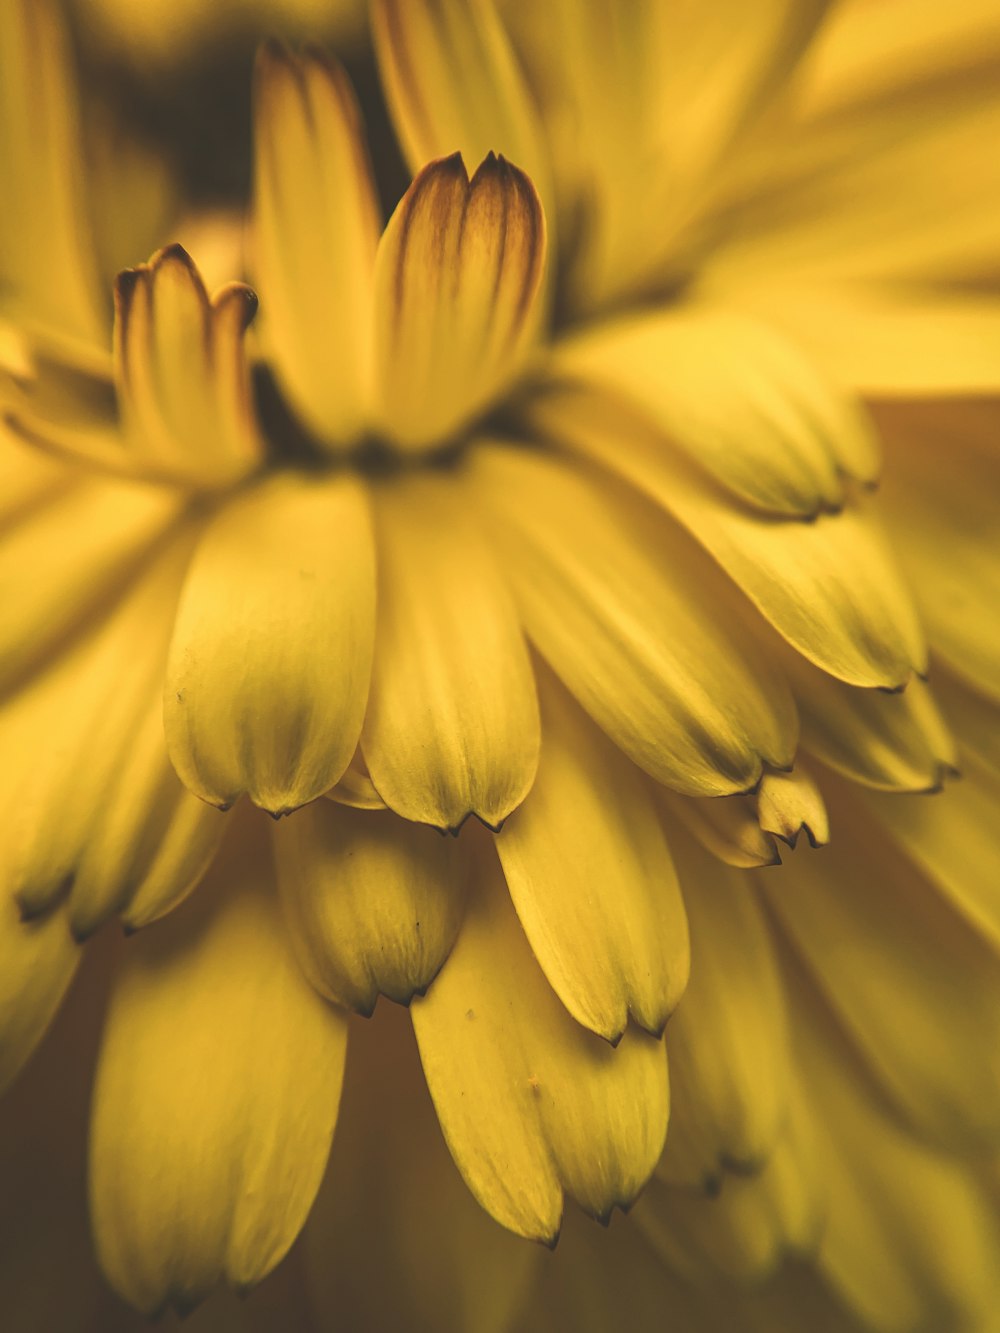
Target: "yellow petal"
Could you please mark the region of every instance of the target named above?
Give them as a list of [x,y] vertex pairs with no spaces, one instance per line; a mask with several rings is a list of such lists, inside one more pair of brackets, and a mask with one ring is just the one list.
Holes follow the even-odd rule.
[[47,457],[17,437],[5,422],[0,422],[0,530],[6,531],[12,523],[18,521],[60,489],[66,489],[76,477],[57,462]]
[[967,750],[972,753],[981,766],[1000,778],[1000,700],[988,697],[969,687],[959,676],[935,665],[933,678],[935,693],[941,703],[947,718]]
[[1000,492],[1000,457],[996,449],[996,433],[1000,420],[1000,405],[993,401],[885,404],[876,414],[887,444],[887,471],[884,502],[888,529],[914,588],[932,647],[953,669],[974,686],[1000,701],[1000,543],[997,539],[997,496]]
[[827,1217],[818,1260],[822,1271],[867,1327],[885,1330],[987,1328],[997,1300],[996,1252],[999,1243],[994,1213],[966,1166],[909,1138],[866,1091],[864,1081],[844,1040],[804,987],[799,987],[794,1006],[798,1030],[797,1054],[819,1113],[815,1116],[815,1154],[828,1186]]
[[[947,1146],[988,1149],[1000,1140],[1000,961],[995,950],[863,815],[845,803],[832,783],[826,793],[838,836],[818,854],[801,849],[785,864],[778,883],[768,878],[759,881],[768,905],[885,1093],[922,1135]],[[931,798],[892,797],[901,801],[922,801]]]
[[353,808],[369,810],[383,810],[387,808],[385,803],[376,791],[359,745],[348,767],[338,782],[323,795],[327,798],[339,802]]
[[307,806],[273,830],[278,874],[292,941],[304,972],[320,992],[336,1002],[370,1016],[380,993],[404,1005],[425,990],[441,968],[456,938],[464,910],[468,877],[464,846],[429,829],[405,821],[388,812],[358,811],[328,800]]
[[557,345],[551,373],[622,394],[645,414],[671,442],[737,497],[763,509],[786,514],[813,515],[822,509],[839,507],[845,499],[843,474],[870,484],[878,477],[879,457],[873,430],[854,403],[830,387],[793,345],[763,323],[719,308],[695,305],[622,320]]
[[0,550],[0,679],[7,687],[28,669],[37,666],[57,644],[83,624],[89,615],[116,595],[165,534],[181,508],[178,496],[165,491],[117,482],[86,480],[54,493],[43,503],[22,513],[21,521],[4,534]]
[[534,677],[518,618],[500,568],[466,510],[464,497],[451,478],[414,477],[402,483],[382,486],[373,492],[379,560],[379,586],[376,649],[362,747],[373,785],[386,805],[409,819],[455,830],[472,813],[494,828],[526,797],[538,763],[539,723]]
[[50,340],[64,347],[76,341],[90,354],[106,340],[106,320],[99,295],[87,227],[82,146],[68,41],[55,6],[50,0],[10,0],[0,14],[0,65],[5,73],[0,94],[0,176],[17,196],[18,204],[4,209],[0,227],[0,283],[5,311],[36,334],[52,333]]
[[855,685],[897,688],[926,668],[926,648],[913,605],[872,507],[859,499],[836,515],[820,515],[813,523],[766,517],[726,496],[677,455],[666,449],[660,436],[618,402],[602,395],[548,394],[531,407],[533,426],[628,480],[674,515],[701,543],[780,633],[802,654],[833,675]]
[[400,448],[425,448],[443,444],[497,397],[522,366],[529,349],[545,257],[545,224],[539,199],[529,178],[515,166],[491,154],[481,162],[470,182],[460,155],[433,162],[418,175],[394,213],[380,242],[376,265],[375,358],[375,425]]
[[438,1333],[510,1333],[518,1314],[531,1299],[546,1251],[500,1229],[470,1194],[448,1154],[423,1077],[408,1015],[395,1005],[380,1005],[370,1021],[355,1020],[351,1030],[343,1098],[329,1168],[302,1237],[305,1277],[319,1330],[342,1328],[373,1330],[410,1329]]
[[193,535],[183,534],[143,570],[109,616],[73,644],[46,673],[34,675],[29,686],[8,699],[0,715],[5,753],[8,757],[6,804],[16,799],[21,812],[4,850],[9,862],[6,880],[26,915],[38,915],[68,896],[70,928],[82,939],[124,902],[141,877],[144,857],[155,855],[161,811],[151,811],[147,778],[171,780],[163,742],[159,702],[168,636]]
[[313,992],[294,964],[268,877],[266,847],[244,824],[197,895],[182,910],[131,938],[112,997],[95,1083],[91,1147],[91,1197],[96,1246],[103,1267],[116,1290],[143,1312],[192,1308],[223,1277],[240,1289],[256,1283],[283,1257],[304,1221],[325,1165],[337,1112],[346,1042],[345,1018]]
[[497,1220],[520,1235],[552,1243],[558,1235],[565,1191],[594,1216],[607,1217],[615,1206],[628,1207],[645,1183],[662,1149],[669,1099],[663,1046],[639,1030],[626,1034],[617,1050],[576,1024],[552,993],[528,947],[507,896],[498,865],[485,847],[466,918],[455,949],[425,998],[414,1000],[411,1011],[425,1074],[449,1148],[474,1195]]
[[369,681],[374,629],[374,555],[366,497],[359,484],[349,478],[316,479],[281,474],[232,500],[210,522],[194,558],[181,599],[168,666],[164,714],[168,747],[179,776],[194,793],[214,805],[229,806],[245,791],[255,803],[277,815],[306,803],[333,785],[348,766],[359,738]]
[[688,974],[688,938],[684,908],[666,840],[641,774],[591,722],[548,672],[543,678],[543,750],[539,775],[528,799],[509,819],[495,841],[511,897],[533,952],[552,987],[576,1021],[614,1043],[624,1034],[630,1017],[643,1029],[659,1035],[683,991]]
[[373,277],[379,218],[358,108],[345,73],[335,61],[314,50],[295,57],[273,42],[259,53],[255,79],[255,180],[253,272],[266,296],[262,332],[268,358],[299,413],[329,449],[352,444],[363,428],[371,377]]
[[750,640],[740,642],[728,633],[724,581],[682,531],[642,499],[594,472],[511,445],[478,445],[469,471],[477,502],[489,518],[529,636],[589,713],[635,763],[660,781],[688,794],[722,794],[754,786],[766,761],[781,767],[791,762],[797,725],[784,682]]
[[528,172],[551,213],[548,186],[549,166],[536,106],[492,0],[375,0],[370,9],[380,71],[397,128],[414,174],[429,160],[459,152],[470,162],[479,162],[491,152],[501,153]]
[[115,366],[126,448],[150,470],[212,486],[233,483],[256,465],[263,450],[255,430],[243,336],[257,309],[257,298],[249,288],[236,282],[224,287],[210,300],[199,272],[182,246],[173,245],[156,253],[148,263],[122,272],[116,281]]
[[962,780],[934,794],[906,799],[897,795],[869,793],[862,798],[864,807],[875,819],[883,836],[888,835],[996,950],[1000,951],[1000,896],[997,891],[998,863],[996,821],[1000,803],[1000,778],[968,756],[962,764]]
[[768,925],[747,878],[721,865],[676,830],[672,840],[691,926],[692,959],[690,984],[668,1027],[667,1044],[671,1074],[672,1108],[666,1147],[656,1176],[667,1185],[693,1186],[711,1194],[730,1190],[729,1174],[759,1171],[772,1155],[789,1108],[789,1059],[783,992]]
[[681,823],[702,846],[720,860],[733,867],[746,868],[779,865],[781,860],[774,838],[760,827],[754,798],[746,795],[727,797],[695,798],[682,797],[664,788],[659,790],[659,799],[664,810]]
[[814,847],[825,845],[829,840],[829,822],[822,796],[815,782],[800,762],[792,773],[765,773],[755,799],[761,828],[794,848],[800,833],[805,832],[809,842]]
[[789,1104],[791,1114],[771,1158],[758,1174],[726,1178],[721,1194],[710,1196],[665,1187],[655,1179],[636,1211],[636,1221],[668,1264],[685,1277],[706,1283],[723,1278],[745,1283],[762,1281],[793,1254],[809,1254],[816,1249],[823,1229],[826,1180],[815,1158],[815,1133],[812,1116],[798,1092]]
[[925,791],[938,787],[946,773],[954,771],[957,757],[954,744],[929,688],[919,679],[911,680],[904,691],[897,693],[848,686],[816,668],[798,654],[786,653],[780,659],[793,687],[801,719],[803,746],[837,771],[859,783],[878,789],[905,792]]
[[38,921],[22,922],[12,898],[5,894],[0,910],[0,1092],[12,1082],[47,1029],[73,976],[81,952],[71,937],[65,918],[61,913],[54,913]]

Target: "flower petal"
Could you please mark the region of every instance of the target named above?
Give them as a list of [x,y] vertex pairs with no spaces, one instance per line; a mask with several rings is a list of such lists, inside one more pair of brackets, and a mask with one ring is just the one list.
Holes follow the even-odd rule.
[[497,862],[485,848],[478,879],[457,945],[425,998],[414,1000],[411,1012],[426,1078],[450,1149],[472,1192],[497,1220],[520,1235],[553,1243],[559,1231],[564,1190],[593,1215],[607,1218],[615,1206],[628,1207],[646,1181],[662,1148],[669,1103],[666,1064],[661,1044],[640,1031],[628,1033],[617,1049],[575,1024],[552,993],[531,954],[509,902]]
[[6,894],[0,906],[0,1091],[6,1091],[46,1031],[73,977],[81,951],[72,938],[63,914],[54,913],[38,921],[22,922],[12,899]]
[[157,252],[147,264],[124,270],[116,280],[115,363],[125,447],[152,471],[207,485],[228,485],[254,468],[263,452],[253,419],[248,368],[242,339],[258,308],[256,295],[241,283],[229,283],[210,299],[196,266],[180,245],[172,245]]
[[552,394],[533,403],[530,416],[534,427],[623,477],[675,516],[699,541],[795,649],[833,675],[857,686],[899,688],[915,672],[926,671],[926,649],[916,613],[873,510],[860,500],[835,515],[820,515],[813,523],[767,517],[735,502],[664,446],[662,439],[620,403],[600,395]]
[[224,1275],[237,1288],[253,1285],[281,1260],[304,1221],[325,1165],[337,1112],[346,1042],[346,1020],[312,991],[294,964],[267,874],[266,848],[243,826],[198,894],[182,910],[129,940],[124,968],[113,993],[96,1077],[91,1146],[91,1198],[96,1245],[102,1265],[115,1288],[142,1312],[153,1313],[170,1305],[190,1311]]
[[655,1175],[665,1184],[698,1188],[711,1195],[730,1188],[729,1174],[759,1171],[774,1151],[787,1113],[790,1090],[790,1062],[783,991],[768,924],[747,878],[720,864],[675,829],[672,841],[692,931],[692,970],[690,983],[668,1027],[667,1044],[671,1075],[672,1105],[666,1148]]
[[467,870],[462,844],[386,812],[357,811],[331,801],[319,801],[305,808],[273,829],[277,867],[291,938],[304,973],[318,990],[332,1000],[370,1016],[380,993],[404,1005],[425,990],[441,968],[459,931],[465,905]]
[[557,345],[551,373],[623,395],[661,429],[668,440],[739,498],[766,511],[807,516],[844,503],[843,474],[869,484],[878,478],[879,458],[874,432],[855,404],[826,383],[796,348],[765,324],[721,308],[693,305],[620,320]]
[[815,1117],[816,1155],[827,1183],[827,1217],[818,1260],[822,1272],[869,1328],[972,1328],[986,1326],[996,1306],[996,1255],[998,1242],[995,1213],[966,1165],[932,1150],[906,1134],[878,1101],[867,1095],[863,1074],[855,1065],[849,1047],[805,984],[798,986],[792,1010],[796,1020],[796,1056],[820,1113]]
[[746,868],[779,865],[781,859],[773,836],[761,829],[753,796],[746,795],[723,797],[691,798],[680,796],[664,788],[659,791],[660,804],[667,813],[680,822],[702,847],[727,865],[738,868]]
[[958,675],[936,666],[934,673],[935,694],[941,701],[946,717],[962,740],[963,745],[986,770],[1000,778],[1000,699],[989,697],[969,687]]
[[379,589],[375,661],[361,746],[374,787],[388,806],[406,818],[453,830],[471,813],[496,828],[524,798],[533,782],[538,760],[539,722],[534,677],[518,618],[499,566],[463,505],[463,498],[451,478],[414,477],[373,491],[379,559]]
[[537,109],[492,0],[375,0],[371,7],[373,31],[381,74],[395,123],[414,174],[430,160],[459,151],[469,162],[479,162],[491,152],[501,153],[528,172],[551,213],[547,184],[549,167]]
[[[844,804],[839,788],[830,783],[826,794],[839,836],[819,854],[800,850],[784,866],[780,882],[760,880],[767,903],[880,1086],[918,1132],[932,1141],[964,1150],[995,1148],[1000,1140],[1000,960],[996,951],[874,826],[861,809]],[[900,802],[930,798],[892,797]]]
[[688,794],[722,794],[754,786],[766,761],[782,767],[791,762],[797,725],[783,680],[749,639],[738,641],[726,628],[724,581],[683,532],[640,497],[582,468],[513,446],[479,444],[469,468],[476,501],[489,518],[529,636],[589,713],[635,763],[660,781]]
[[793,773],[765,773],[755,799],[761,828],[794,848],[800,833],[805,832],[809,842],[814,847],[825,845],[829,840],[829,822],[823,799],[818,787],[803,765],[797,764]]
[[211,804],[228,807],[245,791],[255,803],[278,815],[306,803],[333,785],[349,765],[360,733],[369,681],[374,631],[374,554],[366,496],[360,484],[349,478],[316,479],[280,474],[235,498],[211,520],[194,557],[181,600],[168,664],[164,714],[168,750],[181,778],[194,793]]
[[162,541],[180,511],[181,500],[173,493],[126,483],[84,480],[51,494],[46,502],[25,512],[18,524],[5,533],[0,548],[0,686],[8,687],[26,671],[37,667],[59,643],[81,627],[90,615],[111,599]]
[[614,1043],[622,1037],[630,1018],[647,1031],[659,1036],[682,993],[688,974],[687,923],[669,849],[641,774],[591,722],[554,678],[546,671],[543,694],[544,745],[539,775],[527,801],[510,817],[495,841],[510,894],[536,959],[559,998],[577,1021]]
[[545,257],[545,222],[534,186],[523,171],[490,153],[469,180],[460,154],[434,162],[420,172],[395,211],[380,242],[376,264],[375,425],[401,449],[419,449],[445,444],[469,419],[487,407],[521,368],[530,345]]
[[335,61],[314,50],[297,57],[271,42],[259,54],[255,78],[255,180],[253,272],[267,296],[262,330],[267,356],[301,416],[329,449],[351,445],[362,432],[371,384],[373,280],[380,221],[358,108],[345,73]]

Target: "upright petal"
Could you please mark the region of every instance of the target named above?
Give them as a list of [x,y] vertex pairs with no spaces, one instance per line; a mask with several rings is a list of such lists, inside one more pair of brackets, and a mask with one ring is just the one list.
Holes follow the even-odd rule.
[[444,444],[476,414],[489,406],[522,367],[532,336],[545,256],[545,226],[541,205],[532,182],[521,170],[491,152],[480,164],[470,182],[460,154],[431,163],[416,178],[393,215],[379,245],[376,267],[375,356],[375,423],[399,448],[418,449]]
[[549,988],[521,932],[496,861],[485,848],[480,873],[458,943],[426,997],[413,1001],[411,1012],[425,1074],[450,1150],[474,1195],[497,1220],[518,1234],[553,1244],[559,1230],[565,1191],[595,1216],[607,1218],[615,1206],[628,1207],[645,1183],[662,1148],[668,1111],[667,1069],[662,1046],[643,1032],[629,1032],[616,1050],[575,1023]]
[[586,469],[511,445],[478,445],[469,468],[475,500],[488,517],[530,638],[585,708],[635,763],[663,783],[689,794],[722,794],[754,786],[766,761],[782,768],[791,761],[797,724],[784,681],[748,637],[740,641],[727,627],[725,581],[679,528],[640,497]]
[[262,332],[267,356],[297,410],[328,449],[352,445],[363,428],[371,381],[373,277],[380,219],[358,109],[346,75],[335,61],[314,50],[295,57],[276,44],[267,44],[258,57],[255,86],[253,271],[266,295]]
[[542,679],[544,741],[539,775],[528,799],[509,819],[495,841],[510,894],[534,954],[552,987],[576,1020],[612,1042],[619,1041],[631,1017],[637,1025],[659,1036],[682,993],[688,976],[688,937],[684,907],[667,843],[642,775],[593,724],[548,671]]
[[317,479],[280,474],[233,499],[211,519],[195,556],[181,597],[167,671],[164,713],[168,750],[181,778],[194,793],[211,804],[228,807],[245,791],[257,805],[279,815],[304,804],[334,785],[350,763],[361,729],[369,682],[374,634],[374,552],[366,496],[360,484],[349,478]]
[[373,491],[379,559],[379,585],[375,661],[361,746],[374,787],[388,806],[406,818],[455,830],[472,813],[494,828],[526,797],[538,763],[539,723],[534,677],[522,631],[501,567],[468,514],[452,478],[414,477]]
[[273,829],[279,881],[291,938],[304,973],[321,993],[340,1004],[370,1016],[380,993],[404,1005],[416,994],[423,994],[442,966],[458,934],[464,910],[468,876],[464,845],[384,811],[358,811],[329,800],[312,803]]
[[91,1146],[91,1200],[98,1256],[114,1287],[142,1312],[192,1309],[223,1276],[238,1289],[251,1286],[279,1263],[304,1221],[325,1166],[337,1113],[346,1044],[346,1021],[311,989],[294,964],[269,875],[266,845],[244,825],[221,856],[210,878],[182,910],[131,938],[112,997],[95,1082]]

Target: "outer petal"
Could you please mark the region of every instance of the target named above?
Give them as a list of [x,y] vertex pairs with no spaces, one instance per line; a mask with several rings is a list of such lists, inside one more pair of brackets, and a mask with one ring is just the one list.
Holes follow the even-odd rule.
[[469,1193],[445,1146],[419,1062],[408,1015],[396,1006],[380,1005],[370,1022],[355,1020],[350,1036],[343,1100],[329,1168],[302,1238],[307,1287],[322,1331],[346,1326],[356,1333],[406,1328],[414,1333],[512,1333],[519,1313],[530,1301],[547,1252],[501,1229]]
[[633,761],[663,783],[690,794],[721,794],[754,786],[766,761],[782,767],[790,763],[795,741],[795,721],[783,680],[749,640],[739,642],[728,632],[724,581],[683,533],[640,498],[587,470],[509,445],[477,447],[470,470],[477,502],[488,515],[529,636],[588,711]]
[[686,798],[661,789],[660,800],[664,810],[681,823],[702,846],[725,864],[738,868],[746,868],[779,865],[781,860],[774,837],[761,828],[754,799],[750,794],[718,798]]
[[552,374],[619,392],[642,410],[673,444],[739,498],[767,511],[814,516],[819,510],[839,507],[845,499],[843,473],[868,484],[878,478],[879,458],[874,432],[856,405],[825,382],[794,346],[764,324],[721,308],[692,306],[620,321],[557,346]]
[[371,690],[362,740],[364,756],[375,789],[388,806],[409,819],[455,830],[470,813],[495,827],[523,800],[533,781],[538,760],[539,722],[534,677],[518,618],[500,567],[467,512],[461,490],[449,478],[415,478],[374,491],[379,558],[378,626]]
[[174,493],[130,484],[105,481],[84,480],[50,495],[45,503],[22,514],[21,521],[5,533],[0,548],[0,682],[9,686],[21,673],[38,665],[56,645],[86,622],[87,617],[117,593],[162,539],[179,513],[181,501]]
[[668,847],[642,775],[588,719],[554,678],[545,673],[543,699],[544,746],[539,776],[528,799],[507,822],[495,841],[510,894],[533,951],[550,984],[576,1020],[613,1043],[621,1039],[630,1018],[649,1032],[660,1035],[687,982],[689,956],[686,917]]
[[375,425],[400,448],[425,448],[443,444],[501,393],[523,364],[530,343],[545,257],[545,221],[535,187],[522,171],[490,153],[479,166],[470,182],[460,154],[431,163],[418,175],[392,217],[379,245],[376,269],[376,338]]
[[22,922],[13,901],[6,896],[0,907],[0,1092],[11,1083],[47,1029],[73,976],[80,954],[61,912],[39,921]]
[[758,818],[762,829],[794,848],[800,833],[805,832],[810,843],[814,847],[829,843],[829,822],[822,795],[815,782],[803,765],[798,764],[794,772],[764,774],[756,799]]
[[425,1073],[450,1150],[475,1196],[498,1221],[519,1234],[552,1243],[559,1232],[564,1190],[597,1217],[608,1217],[615,1206],[628,1207],[645,1182],[661,1150],[668,1111],[668,1084],[662,1046],[642,1032],[629,1033],[616,1050],[575,1024],[553,995],[531,954],[509,903],[498,866],[487,854],[458,943],[427,996],[414,1002],[411,1011]]
[[769,927],[746,877],[718,863],[677,831],[672,839],[692,931],[692,975],[686,992],[669,1026],[667,1040],[672,1082],[672,1114],[665,1152],[657,1168],[657,1177],[667,1185],[696,1186],[712,1196],[731,1187],[726,1173],[758,1172],[774,1150],[787,1113],[790,1093],[790,1063],[783,991]]
[[860,810],[846,805],[831,786],[827,794],[838,837],[818,855],[800,850],[781,873],[782,882],[760,881],[768,904],[881,1087],[920,1133],[949,1147],[993,1149],[1000,1140],[1000,962],[996,952],[932,885],[884,838]]
[[304,1220],[324,1168],[336,1117],[345,1052],[346,1022],[310,989],[293,962],[268,877],[266,849],[244,826],[202,889],[183,911],[133,937],[111,1003],[95,1084],[91,1153],[91,1195],[96,1244],[103,1267],[117,1290],[145,1313],[173,1305],[184,1311],[200,1301],[222,1276],[241,1289],[257,1282],[283,1257]]
[[168,748],[181,779],[202,799],[225,808],[246,791],[255,803],[277,814],[299,807],[332,786],[348,766],[359,737],[369,682],[374,632],[374,554],[366,497],[359,483],[347,478],[320,480],[281,474],[232,500],[210,522],[192,564],[182,596],[168,665],[164,713]]
[[296,58],[273,43],[262,48],[256,69],[255,136],[254,272],[266,296],[263,333],[268,355],[297,410],[330,449],[352,444],[363,428],[371,380],[373,275],[380,220],[358,110],[349,82],[339,65],[316,51]]
[[497,14],[494,0],[374,0],[372,18],[380,70],[394,119],[414,173],[429,160],[460,151],[468,161],[478,162],[494,151],[521,165],[534,181],[551,214],[547,185],[550,169],[536,106]]
[[468,874],[463,845],[387,812],[358,811],[328,800],[308,806],[274,829],[278,874],[292,941],[305,974],[319,991],[335,1001],[370,1016],[380,993],[403,1004],[423,993],[440,969],[457,936],[464,909]]
[[926,649],[914,607],[874,513],[862,502],[853,503],[838,515],[822,515],[812,523],[765,517],[727,496],[674,453],[639,418],[629,414],[625,405],[601,395],[557,394],[540,399],[530,410],[534,426],[625,478],[673,514],[714,557],[763,614],[798,651],[834,676],[856,685],[897,688],[926,668]]

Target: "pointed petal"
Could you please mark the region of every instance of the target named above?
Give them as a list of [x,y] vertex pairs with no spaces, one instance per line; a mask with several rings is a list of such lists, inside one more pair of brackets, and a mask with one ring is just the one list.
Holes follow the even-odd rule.
[[507,896],[498,865],[486,847],[460,939],[427,996],[413,1001],[411,1012],[426,1078],[451,1152],[474,1195],[497,1220],[520,1235],[552,1243],[558,1234],[565,1191],[588,1212],[606,1218],[615,1206],[628,1207],[646,1181],[661,1150],[668,1109],[666,1062],[661,1045],[641,1031],[629,1032],[616,1049],[574,1023],[549,988],[528,947]]
[[331,450],[352,444],[363,429],[371,378],[372,336],[372,297],[379,217],[358,108],[346,74],[335,61],[314,50],[297,57],[273,42],[260,49],[255,76],[254,275],[267,295],[261,330],[268,357],[297,411]]
[[464,498],[451,478],[414,477],[399,484],[382,486],[373,492],[379,560],[378,626],[371,690],[361,745],[374,787],[387,805],[405,817],[445,829],[458,827],[471,812],[494,828],[523,800],[532,783],[538,761],[539,723],[534,677],[518,618],[500,567],[464,507]]
[[904,691],[897,693],[852,687],[821,671],[796,653],[785,653],[780,660],[792,684],[802,723],[802,745],[832,768],[855,781],[876,789],[909,792],[925,791],[938,787],[944,775],[955,768],[957,756],[954,744],[929,688],[919,679],[911,680]]
[[163,538],[179,513],[182,501],[173,493],[127,483],[85,480],[51,495],[45,503],[25,513],[20,522],[5,534],[0,549],[0,681],[6,687],[24,672],[38,665],[61,641],[79,628],[95,610],[111,600]]
[[1000,699],[989,697],[969,687],[958,675],[936,666],[934,672],[934,688],[948,721],[961,739],[963,745],[983,767],[1000,778]]
[[648,1032],[660,1035],[686,984],[688,969],[687,924],[668,845],[641,774],[593,724],[549,672],[543,677],[543,754],[539,774],[528,800],[508,820],[495,840],[509,892],[533,952],[554,991],[577,1021],[614,1043],[624,1034],[630,1017]]
[[396,126],[414,174],[428,161],[458,151],[470,162],[480,162],[489,152],[502,153],[532,177],[550,213],[549,167],[542,129],[533,99],[492,0],[375,0],[370,9],[380,72]]
[[460,154],[434,162],[419,173],[394,213],[380,242],[376,265],[375,424],[401,449],[418,449],[444,444],[473,416],[487,408],[522,367],[529,349],[545,258],[545,221],[533,183],[520,169],[491,154],[481,162],[470,182]]
[[769,927],[747,878],[720,864],[676,830],[672,839],[692,932],[692,978],[667,1031],[667,1044],[671,1075],[672,1107],[666,1149],[655,1174],[666,1184],[700,1188],[711,1195],[730,1188],[728,1174],[758,1171],[773,1153],[788,1109],[790,1070],[784,998]]
[[408,1329],[446,1333],[510,1333],[520,1310],[533,1299],[534,1286],[547,1255],[541,1247],[529,1245],[497,1226],[471,1195],[448,1154],[421,1069],[408,1015],[395,1005],[380,1005],[370,1021],[355,1020],[351,1029],[343,1098],[329,1168],[302,1238],[306,1282],[320,1331],[345,1327],[370,1330]]
[[509,445],[481,445],[474,451],[470,471],[476,502],[488,516],[529,637],[591,715],[633,761],[663,783],[690,794],[722,794],[754,786],[765,760],[784,767],[794,751],[796,725],[783,679],[747,639],[738,641],[727,632],[723,580],[684,533],[640,498],[584,469]]
[[404,1005],[425,990],[439,971],[456,938],[464,911],[468,873],[463,844],[386,812],[357,811],[328,800],[309,805],[273,829],[279,881],[292,941],[303,970],[316,989],[335,1002],[370,1016],[380,993]]
[[779,865],[781,859],[773,836],[761,829],[754,799],[746,794],[727,797],[687,798],[661,787],[658,794],[662,809],[681,824],[707,851],[726,864],[735,868],[748,868]]
[[374,553],[366,498],[360,484],[349,478],[316,479],[280,474],[235,498],[210,521],[191,565],[180,603],[167,672],[164,715],[168,749],[180,777],[193,792],[211,804],[229,806],[244,792],[271,813],[282,813],[308,802],[333,785],[350,763],[360,732],[369,681],[374,631]]
[[244,334],[257,309],[257,296],[243,284],[231,283],[210,299],[194,262],[178,244],[157,252],[148,263],[122,272],[116,281],[115,368],[126,448],[149,469],[205,485],[229,485],[256,467],[263,450],[254,425]]
[[[881,1088],[924,1137],[950,1147],[990,1149],[1000,1142],[1000,963],[997,952],[905,858],[861,811],[846,804],[831,782],[826,793],[838,836],[818,854],[802,849],[786,862],[779,882],[760,880],[768,905]],[[892,797],[901,801],[922,801],[931,798]]]
[[679,449],[737,497],[768,512],[805,516],[842,505],[845,497],[843,474],[869,484],[878,478],[879,458],[874,432],[858,407],[827,383],[793,345],[764,324],[718,307],[693,305],[607,324],[557,346],[552,374],[619,393],[635,405]]
[[822,795],[814,780],[799,762],[792,773],[765,773],[755,799],[761,828],[794,848],[800,833],[805,832],[812,847],[825,845],[829,840],[829,821]]
[[71,936],[64,915],[56,912],[38,921],[22,922],[12,899],[6,894],[0,906],[0,1091],[4,1091],[15,1078],[46,1031],[73,977],[81,952]]
[[798,651],[831,674],[857,686],[899,688],[915,672],[926,671],[926,648],[910,595],[897,570],[891,550],[871,506],[859,500],[836,515],[820,515],[813,523],[766,517],[727,497],[679,456],[665,449],[662,439],[639,418],[628,414],[623,404],[600,395],[549,394],[531,406],[533,427],[621,476],[673,514],[709,552],[764,615]]
[[268,875],[266,846],[244,826],[222,854],[212,875],[182,910],[131,938],[111,1002],[95,1083],[91,1148],[91,1191],[94,1232],[100,1261],[116,1290],[146,1314],[171,1305],[190,1311],[222,1277],[241,1289],[258,1281],[283,1257],[304,1221],[325,1165],[337,1112],[346,1042],[346,1020],[312,991],[294,964]]

